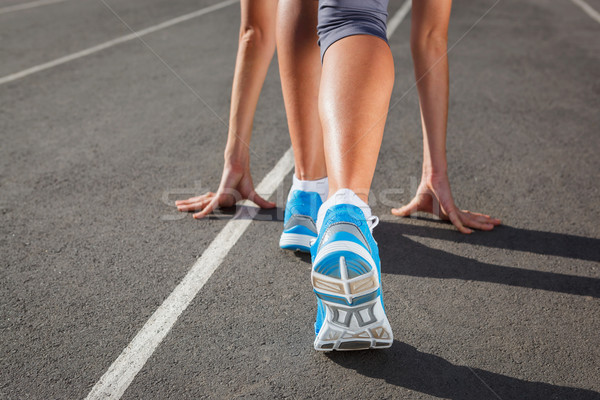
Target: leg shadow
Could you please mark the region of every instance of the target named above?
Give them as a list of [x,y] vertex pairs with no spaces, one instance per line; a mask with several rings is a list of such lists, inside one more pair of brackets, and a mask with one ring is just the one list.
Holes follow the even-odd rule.
[[[495,247],[502,247],[503,238],[517,236],[509,241],[515,245],[507,248],[522,250],[528,247],[517,243],[531,239],[534,234],[529,231],[522,233],[517,229],[511,229],[509,234],[502,232],[495,235],[495,230],[484,234],[467,236],[456,232],[440,229],[416,227],[399,224],[382,222],[375,232],[376,238],[379,242],[382,265],[382,272],[430,278],[472,280],[486,282],[587,296],[600,297],[600,279],[550,272],[525,269],[484,263],[431,248],[410,239],[403,235],[413,235],[417,232],[424,236],[463,242],[478,244],[486,244]],[[538,243],[544,240],[545,234],[540,234],[541,238],[533,239],[535,251],[543,254],[545,247]],[[567,249],[555,249],[549,254],[566,254]],[[584,238],[579,243],[580,247],[587,248],[588,239]],[[564,245],[569,245],[580,239],[567,238]],[[585,256],[593,257],[595,250],[588,249]],[[560,247],[556,241],[549,240],[551,246]],[[499,235],[498,244],[494,241]]]
[[420,351],[409,345],[395,340],[392,347],[386,350],[376,350],[357,353],[351,352],[337,352],[327,353],[328,358],[343,367],[353,369],[362,375],[377,379],[383,379],[390,384],[437,397],[458,400],[507,399],[559,399],[600,400],[600,393],[589,390],[555,385],[541,382],[532,382],[511,377],[476,368],[453,364],[438,356]]
[[[388,229],[395,229],[405,235],[433,238],[458,243],[466,242],[476,245],[513,250],[592,261],[600,262],[600,239],[564,234],[523,229],[502,225],[489,232],[477,232],[471,235],[464,235],[454,230],[429,226],[420,226],[397,223],[381,222]],[[443,225],[448,225],[448,222],[419,217],[418,219]]]

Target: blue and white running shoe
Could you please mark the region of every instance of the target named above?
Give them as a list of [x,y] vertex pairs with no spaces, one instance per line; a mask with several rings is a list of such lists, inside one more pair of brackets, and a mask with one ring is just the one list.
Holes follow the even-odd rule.
[[322,203],[321,196],[315,192],[308,192],[300,190],[293,190],[290,194],[286,204],[284,222],[284,230],[281,236],[279,244],[282,249],[296,250],[304,252],[310,252],[310,246],[312,241],[316,240],[317,236],[316,222],[319,209]]
[[311,277],[318,304],[317,320],[315,324],[315,334],[314,349],[321,351],[377,349],[390,347],[393,342],[393,333],[385,312],[381,290],[380,261],[377,244],[372,236],[371,230],[378,222],[377,217],[371,217],[367,220],[363,212],[359,207],[349,204],[339,204],[333,206],[326,211],[317,240],[311,248],[313,267]]

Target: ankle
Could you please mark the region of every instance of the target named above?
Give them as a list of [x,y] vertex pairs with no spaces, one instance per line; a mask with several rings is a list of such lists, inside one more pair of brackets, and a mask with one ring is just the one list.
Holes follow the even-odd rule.
[[295,190],[299,190],[309,192],[315,192],[319,194],[323,202],[327,199],[328,189],[328,178],[326,177],[320,179],[312,180],[307,180],[299,179],[294,173],[293,178],[293,182],[291,191]]
[[296,164],[295,168],[295,172],[294,176],[303,181],[313,181],[322,179],[327,177],[327,171],[325,167],[321,165],[314,166],[300,165]]
[[356,190],[348,188],[330,187],[328,197],[328,199],[334,196],[340,192],[341,191],[347,191],[352,192],[353,195],[358,197],[361,201],[368,205],[369,201],[368,199],[369,197],[369,190],[362,190],[358,189]]
[[321,207],[319,210],[317,224],[317,228],[319,231],[324,219],[325,215],[328,209],[337,205],[346,204],[352,205],[358,207],[362,212],[365,219],[369,219],[372,215],[371,209],[367,202],[350,189],[342,188],[333,193]]

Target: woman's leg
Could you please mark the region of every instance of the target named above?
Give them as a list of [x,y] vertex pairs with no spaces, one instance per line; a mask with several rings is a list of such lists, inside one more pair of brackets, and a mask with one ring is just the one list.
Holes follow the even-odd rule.
[[311,0],[280,0],[278,8],[277,25],[277,44],[279,65],[286,111],[291,141],[294,150],[295,164],[295,176],[301,180],[315,180],[327,176],[323,146],[323,140],[318,111],[319,84],[321,75],[321,66],[316,31],[318,2]]
[[311,249],[313,265],[311,277],[318,304],[314,348],[320,351],[389,348],[393,342],[392,330],[385,313],[382,296],[379,251],[371,232],[378,222],[366,203],[378,156],[394,80],[393,60],[386,39],[387,0],[321,0],[319,11],[319,31],[323,65],[319,98],[319,109],[324,138],[330,197],[320,208],[317,222],[318,236]]
[[319,110],[323,131],[330,191],[330,196],[342,188],[350,189],[366,202],[374,173],[383,134],[394,78],[393,60],[389,46],[380,38],[369,35],[357,35],[346,37],[329,46],[324,56],[319,99]]
[[284,220],[284,228],[280,240],[280,248],[310,252],[310,243],[315,240],[317,235],[316,222],[319,208],[327,196],[328,188],[321,126],[318,111],[318,97],[321,67],[316,31],[318,2],[313,0],[280,0],[278,8],[277,27],[277,38],[278,56],[282,86],[289,129],[295,160],[295,173],[286,204]]

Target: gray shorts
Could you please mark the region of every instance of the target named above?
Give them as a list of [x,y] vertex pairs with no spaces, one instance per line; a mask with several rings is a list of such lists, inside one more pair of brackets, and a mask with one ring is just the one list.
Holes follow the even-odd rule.
[[389,0],[319,0],[318,21],[317,29],[319,37],[319,43],[322,61],[327,49],[335,42],[343,38],[354,35],[370,35],[378,37],[387,42],[386,28],[388,15],[387,10]]

